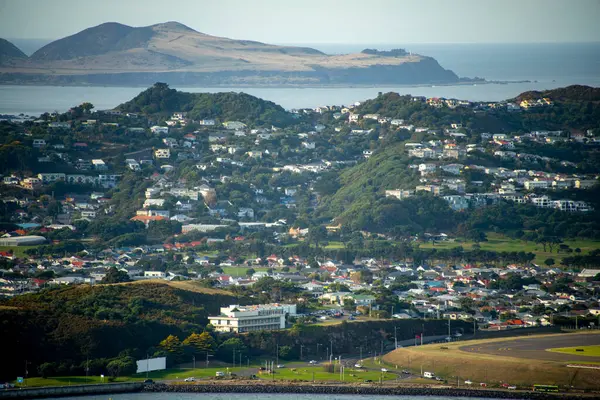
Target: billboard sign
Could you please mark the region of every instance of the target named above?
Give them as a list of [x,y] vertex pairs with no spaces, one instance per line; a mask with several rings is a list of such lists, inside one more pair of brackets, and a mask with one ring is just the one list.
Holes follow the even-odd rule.
[[137,369],[136,373],[148,372],[152,371],[165,370],[166,368],[166,357],[157,357],[159,358],[154,358],[138,360],[136,361],[137,365]]

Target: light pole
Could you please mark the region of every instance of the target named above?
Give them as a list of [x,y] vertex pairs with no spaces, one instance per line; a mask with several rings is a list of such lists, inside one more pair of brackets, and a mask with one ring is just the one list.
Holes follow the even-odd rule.
[[147,366],[146,371],[146,379],[148,379],[149,365],[149,356],[147,352],[146,357],[146,362]]
[[360,359],[362,362],[363,356],[363,347],[361,346],[359,347],[360,351]]
[[193,355],[193,368],[195,371],[196,362],[195,355]]
[[305,347],[302,343],[300,346],[300,360],[303,360],[303,348]]
[[321,358],[318,356],[320,355],[319,350],[319,346],[321,346],[321,344],[319,343],[317,343],[317,359]]

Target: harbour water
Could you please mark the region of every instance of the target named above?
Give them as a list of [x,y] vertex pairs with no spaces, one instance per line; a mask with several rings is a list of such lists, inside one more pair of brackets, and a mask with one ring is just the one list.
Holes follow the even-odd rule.
[[[393,92],[431,97],[441,97],[465,99],[473,101],[498,101],[514,97],[525,91],[542,90],[578,84],[600,87],[600,42],[579,44],[476,44],[366,45],[312,45],[326,53],[339,53],[362,50],[367,47],[383,49],[399,47],[436,58],[442,66],[464,77],[480,77],[494,81],[512,81],[516,83],[435,86],[327,87],[302,88],[290,87],[219,87],[213,88],[191,87],[175,87],[180,90],[194,92],[242,91],[279,104],[287,109],[333,104],[349,104],[374,97],[380,92]],[[98,109],[110,109],[138,94],[144,87],[0,86],[0,114],[20,114],[39,115],[50,110],[62,112],[85,101],[91,102]]]

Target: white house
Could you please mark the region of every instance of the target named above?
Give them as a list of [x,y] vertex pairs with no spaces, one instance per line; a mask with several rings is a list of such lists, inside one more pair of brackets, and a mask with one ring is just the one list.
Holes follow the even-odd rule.
[[169,130],[169,127],[153,126],[150,129],[152,133],[157,134],[168,134]]

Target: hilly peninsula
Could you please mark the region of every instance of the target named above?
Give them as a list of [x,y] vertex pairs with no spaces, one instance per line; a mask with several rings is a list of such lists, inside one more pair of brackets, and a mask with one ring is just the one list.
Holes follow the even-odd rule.
[[441,84],[457,83],[465,79],[444,68],[433,58],[411,53],[401,49],[386,51],[366,49],[359,53],[336,55],[329,55],[312,48],[274,45],[254,41],[229,39],[201,33],[177,22],[169,22],[143,27],[133,27],[117,23],[104,23],[50,43],[28,57],[9,42],[3,40],[7,56],[0,57],[0,84],[87,84],[110,85],[147,85],[160,81],[175,85],[316,85]]

